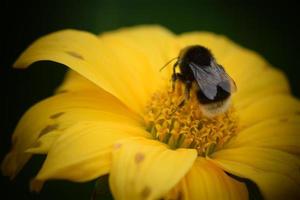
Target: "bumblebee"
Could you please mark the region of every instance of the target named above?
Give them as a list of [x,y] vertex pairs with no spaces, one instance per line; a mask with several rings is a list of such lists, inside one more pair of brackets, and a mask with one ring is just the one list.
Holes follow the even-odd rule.
[[[185,84],[185,88],[186,98],[184,101],[190,98],[190,92],[193,84],[197,85],[196,93],[197,101],[201,104],[201,108],[204,114],[211,117],[217,115],[226,111],[229,107],[231,94],[236,91],[236,86],[232,78],[228,75],[223,67],[217,63],[213,55],[210,50],[205,47],[198,45],[192,45],[194,46],[189,46],[181,50],[178,57],[176,62],[173,66],[173,72],[172,76],[173,88],[174,90],[174,83],[178,80]],[[177,67],[179,67],[179,73],[175,72]],[[184,105],[183,101],[180,106]]]

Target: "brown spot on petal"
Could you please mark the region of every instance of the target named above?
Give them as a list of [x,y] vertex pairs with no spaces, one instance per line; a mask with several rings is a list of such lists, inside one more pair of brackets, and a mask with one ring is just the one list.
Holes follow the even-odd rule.
[[183,200],[183,195],[182,191],[179,191],[177,195],[176,200]]
[[73,57],[78,58],[76,59],[84,60],[83,56],[75,52],[71,51],[67,51],[66,53]]
[[59,117],[65,113],[66,112],[61,112],[54,114],[50,116],[51,119],[55,119]]
[[135,163],[138,164],[142,162],[144,160],[145,156],[145,155],[141,153],[137,153],[135,156]]
[[142,198],[144,199],[148,198],[151,193],[151,189],[150,188],[146,186],[142,191],[141,194]]
[[288,120],[288,118],[284,118],[280,119],[280,122],[287,122]]
[[115,145],[114,143],[114,148],[117,149],[121,148],[122,144],[118,143],[116,143]]
[[67,90],[60,90],[55,93],[59,94],[66,93],[69,91]]
[[40,146],[41,144],[41,142],[39,141],[37,141],[33,143],[30,147],[31,148],[36,148]]
[[40,137],[58,128],[58,124],[53,124],[51,125],[46,126],[44,129],[42,129],[39,135],[39,137]]

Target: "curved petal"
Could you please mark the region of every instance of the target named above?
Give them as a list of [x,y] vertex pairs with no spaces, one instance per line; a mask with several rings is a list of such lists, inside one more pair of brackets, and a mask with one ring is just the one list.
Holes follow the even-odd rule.
[[253,147],[264,147],[281,150],[287,152],[297,155],[300,155],[300,116],[296,115],[286,116],[263,121],[247,128],[238,133],[238,134],[227,143],[225,148],[233,148],[246,146]]
[[161,71],[160,68],[173,58],[177,57],[180,50],[180,47],[178,43],[175,39],[175,35],[163,27],[156,25],[144,25],[142,26],[137,26],[134,28],[123,28],[118,30],[105,33],[100,35],[100,37],[107,47],[113,51],[117,58],[121,60],[124,67],[131,76],[137,76],[134,77],[143,88],[145,93],[151,94],[166,84],[170,80],[171,76],[172,66],[168,67]]
[[56,90],[55,92],[58,93],[72,92],[81,91],[98,91],[103,92],[101,88],[95,84],[78,73],[72,70],[69,70],[66,74],[63,82]]
[[[51,97],[37,104],[26,112],[18,124],[12,137],[13,146],[11,152],[6,157],[2,164],[3,173],[8,176],[14,177],[20,170],[28,160],[32,154],[25,153],[25,150],[33,146],[36,147],[36,141],[42,136],[58,130],[62,130],[74,124],[83,120],[106,121],[112,121],[121,122],[138,126],[141,124],[141,120],[133,113],[128,110],[121,102],[111,95],[103,91],[99,92],[91,91],[81,92],[65,93]],[[44,150],[42,152],[46,150],[43,145]]]
[[62,134],[63,134],[63,130],[55,130],[48,133],[38,137],[35,142],[30,145],[30,147],[23,153],[38,154],[47,154],[51,147],[59,136]]
[[[144,63],[151,61],[151,67],[156,66],[157,71],[162,65],[168,61],[167,55],[170,47],[171,48],[172,34],[168,33],[165,29],[159,27],[151,28],[145,28],[142,27],[129,29],[132,34],[132,38],[136,46],[144,46],[139,49],[146,49],[149,51],[143,53],[143,62],[135,63],[127,62],[127,58],[140,57],[140,54],[135,55],[126,48],[122,48],[122,51],[116,52],[118,46],[114,46],[111,42],[103,39],[87,32],[74,30],[66,30],[53,33],[39,39],[30,46],[20,57],[14,65],[19,68],[24,68],[37,61],[48,60],[57,62],[66,65],[106,91],[112,94],[121,100],[134,111],[141,112],[146,102],[151,94],[144,88],[149,88],[148,85],[162,81],[155,76],[159,73],[153,73],[153,69],[149,70],[150,65]],[[140,73],[144,68],[146,73]],[[160,47],[165,44],[165,48]],[[160,44],[163,40],[165,42]]]
[[118,142],[115,146],[113,153],[112,164],[109,181],[113,196],[117,199],[129,199],[133,200],[140,199],[157,199],[164,196],[166,193],[180,181],[192,166],[197,156],[197,152],[192,149],[184,149],[170,150],[163,144],[159,142],[142,138],[137,138],[135,139],[130,139]]
[[[275,94],[270,96],[265,96],[264,98],[260,99],[253,99],[253,102],[249,105],[243,108],[236,109],[236,111],[239,117],[239,125],[241,128],[248,127],[258,122],[272,118],[280,118],[278,117],[284,118],[285,116],[295,114],[300,112],[300,101],[293,97],[289,95],[279,95]],[[259,115],[258,113],[259,110]]]
[[299,158],[288,153],[277,150],[257,147],[241,147],[239,148],[227,149],[219,151],[213,154],[212,155],[212,161],[228,172],[243,178],[247,178],[255,182],[258,186],[266,199],[299,199],[300,195],[299,189],[300,179],[300,170],[299,172],[300,162]]
[[190,33],[186,33],[179,36],[179,41],[184,45],[193,45],[198,44],[203,45],[209,48],[215,56],[219,64],[223,65],[226,70],[234,80],[237,86],[237,92],[233,95],[235,104],[241,107],[248,105],[254,101],[269,95],[289,92],[289,85],[283,73],[273,68],[260,56],[254,52],[246,49],[234,43],[224,36],[206,32],[194,32]]
[[289,86],[287,80],[283,74],[278,70],[274,68],[262,57],[256,53],[247,49],[243,48],[240,46],[229,52],[227,56],[220,60],[220,64],[224,65],[228,72],[232,77],[236,83],[237,87],[236,98],[240,99],[244,98],[244,94],[247,97],[254,94],[249,92],[253,91],[256,96],[255,92],[264,90],[264,95],[268,94],[279,93],[286,93],[290,91]]
[[[290,93],[288,82],[284,74],[280,71],[274,68],[268,67],[258,74],[249,79],[243,87],[237,86],[239,87],[238,92],[233,94],[233,99],[236,110],[242,109],[252,104],[252,103],[273,95],[285,95]],[[257,76],[259,78],[253,78]]]
[[173,191],[169,195],[166,199],[176,199],[197,200],[201,199],[210,200],[215,200],[219,199],[226,200],[239,200],[248,199],[248,192],[245,184],[238,181],[230,177],[221,169],[211,162],[203,158],[199,157],[189,172]]
[[[39,182],[51,179],[64,179],[78,182],[87,181],[108,173],[110,169],[111,161],[111,154],[113,143],[120,139],[131,137],[150,137],[149,133],[138,127],[130,125],[114,122],[81,121],[67,129],[64,132],[55,142],[52,146],[42,167],[38,174],[35,178],[35,182]],[[32,188],[36,190],[40,188]]]
[[[86,32],[74,30],[65,30],[50,34],[41,38],[36,41],[23,52],[19,59],[15,62],[15,67],[24,68],[37,61],[45,60],[49,60],[64,64],[77,72],[105,90],[111,93],[122,100],[127,97],[120,97],[116,88],[118,87],[126,91],[124,82],[120,76],[118,81],[116,75],[122,66],[119,60],[115,60],[112,52],[104,46],[97,36]],[[138,91],[135,95],[139,95]],[[128,77],[127,75],[122,77]],[[113,85],[111,81],[113,81]]]

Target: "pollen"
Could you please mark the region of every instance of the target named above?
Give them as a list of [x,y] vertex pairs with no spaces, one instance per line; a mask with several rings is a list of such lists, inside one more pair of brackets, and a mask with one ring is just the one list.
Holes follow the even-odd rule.
[[171,149],[184,148],[192,148],[197,150],[199,156],[206,156],[221,148],[237,133],[238,125],[238,119],[235,113],[232,105],[226,112],[213,117],[208,117],[202,113],[201,106],[196,97],[195,89],[192,89],[189,100],[188,98],[183,105],[181,105],[185,97],[185,87],[182,83],[177,82],[174,90],[168,87],[164,90],[158,91],[154,93],[146,107],[144,118],[146,126],[146,130],[152,134],[153,138],[167,144]]

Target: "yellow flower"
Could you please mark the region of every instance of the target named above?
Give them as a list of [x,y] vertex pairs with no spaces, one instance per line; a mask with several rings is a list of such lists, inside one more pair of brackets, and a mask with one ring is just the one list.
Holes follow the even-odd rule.
[[[300,181],[300,114],[300,102],[290,95],[289,86],[283,74],[269,65],[265,60],[255,53],[239,46],[225,37],[205,32],[195,32],[176,35],[159,26],[139,26],[105,33],[98,36],[82,31],[66,30],[47,35],[34,42],[20,57],[14,65],[18,68],[25,68],[37,61],[48,60],[64,64],[72,69],[68,74],[63,84],[58,89],[55,95],[35,105],[23,116],[12,137],[13,146],[2,165],[3,173],[13,178],[30,158],[32,154],[47,154],[46,160],[31,185],[37,191],[44,181],[51,179],[63,179],[80,182],[88,181],[109,173],[109,184],[115,199],[153,199],[164,198],[187,199],[247,199],[249,194],[246,185],[233,177],[247,178],[255,182],[266,199],[300,199],[299,189]],[[200,44],[209,48],[235,81],[238,89],[233,95],[231,108],[225,113],[212,118],[206,117],[201,113],[200,106],[193,97],[183,108],[171,113],[177,103],[182,97],[182,85],[177,84],[175,92],[170,92],[171,66],[160,72],[159,69],[172,58],[176,57],[182,48],[196,44]]]

